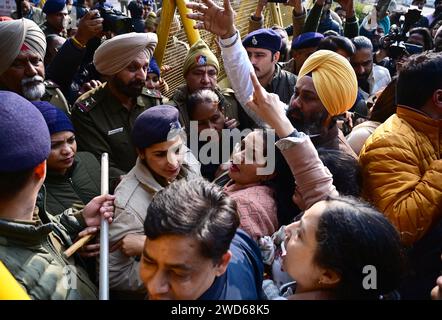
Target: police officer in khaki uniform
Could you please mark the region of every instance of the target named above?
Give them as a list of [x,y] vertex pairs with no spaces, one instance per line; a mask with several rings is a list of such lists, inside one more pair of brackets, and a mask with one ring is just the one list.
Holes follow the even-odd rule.
[[248,34],[243,40],[243,44],[248,54],[250,61],[254,68],[257,76],[260,83],[268,92],[277,94],[284,103],[289,104],[291,98],[294,92],[294,88],[296,83],[296,75],[282,69],[278,63],[282,41],[280,35],[275,31],[271,29],[259,29]]
[[103,43],[95,52],[93,62],[98,72],[107,78],[107,82],[80,96],[74,106],[72,113],[72,121],[76,130],[78,146],[80,150],[92,152],[99,160],[102,153],[107,152],[109,157],[111,187],[115,187],[121,176],[127,173],[135,164],[137,154],[131,140],[130,135],[134,122],[138,115],[148,108],[153,105],[152,97],[148,96],[143,88],[145,84],[148,65],[152,54],[157,42],[157,34],[149,33],[130,33],[117,36]]
[[183,71],[183,75],[186,83],[177,88],[169,104],[177,107],[180,112],[180,123],[185,127],[187,132],[190,132],[190,121],[187,106],[187,100],[189,96],[197,90],[206,89],[214,90],[219,97],[221,106],[224,108],[226,117],[230,119],[236,119],[239,123],[239,128],[253,128],[257,126],[247,115],[239,104],[234,95],[234,91],[230,88],[222,89],[217,86],[217,76],[219,72],[219,63],[216,57],[207,45],[203,40],[199,40],[191,47],[184,62]]

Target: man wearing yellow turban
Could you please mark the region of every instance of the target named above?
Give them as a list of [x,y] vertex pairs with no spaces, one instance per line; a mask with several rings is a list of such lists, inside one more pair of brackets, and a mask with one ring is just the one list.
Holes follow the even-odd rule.
[[354,153],[347,143],[342,133],[338,128],[336,122],[336,117],[344,113],[351,108],[356,100],[358,87],[356,76],[353,69],[347,59],[336,53],[328,50],[319,50],[310,56],[304,63],[299,73],[294,95],[291,99],[287,115],[294,126],[299,130],[304,132],[309,135],[316,147],[322,147],[334,149],[339,149],[356,157]]
[[153,33],[130,33],[117,36],[102,43],[95,52],[93,62],[96,69],[107,81],[79,97],[72,111],[72,121],[76,130],[76,135],[78,146],[81,150],[92,152],[99,160],[103,152],[109,153],[110,163],[110,177],[112,182],[118,182],[120,178],[134,166],[137,156],[135,148],[131,141],[130,135],[132,126],[137,116],[150,107],[156,104],[157,99],[152,98],[144,87],[149,63],[157,42],[157,36]]
[[[311,55],[304,63],[298,75],[298,79],[295,88],[295,93],[290,100],[287,115],[295,128],[310,135],[315,146],[333,149],[340,149],[356,157],[353,151],[347,143],[343,134],[336,125],[336,117],[351,108],[356,100],[358,87],[355,73],[351,65],[346,59],[334,52],[325,50],[320,50]],[[190,3],[186,6],[194,11],[186,16],[197,21],[195,29],[204,29],[218,35],[225,70],[234,88],[237,98],[249,115],[256,119],[256,115],[252,109],[246,106],[254,91],[250,77],[250,73],[254,73],[253,67],[248,62],[247,53],[241,45],[240,35],[234,24],[234,18],[235,14],[229,1],[225,0],[223,8],[209,0],[204,0],[203,3]],[[262,119],[258,119],[257,123],[264,126]]]

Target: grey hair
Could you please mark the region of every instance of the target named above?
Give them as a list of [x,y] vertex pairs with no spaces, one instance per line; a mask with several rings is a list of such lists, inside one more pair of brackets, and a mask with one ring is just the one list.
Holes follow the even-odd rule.
[[354,38],[353,37],[352,41],[355,46],[356,50],[365,49],[370,49],[372,52],[373,50],[373,46],[371,42],[367,37],[363,36],[358,36]]

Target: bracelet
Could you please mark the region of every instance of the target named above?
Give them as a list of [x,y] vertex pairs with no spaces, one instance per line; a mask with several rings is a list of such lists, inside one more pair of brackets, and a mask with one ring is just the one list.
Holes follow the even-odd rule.
[[74,35],[73,37],[71,37],[72,40],[76,46],[82,49],[86,48],[86,45],[83,44],[76,39]]
[[236,34],[235,38],[233,42],[227,45],[224,45],[220,40],[220,46],[224,48],[228,48],[231,47],[238,41],[239,37],[239,30],[236,30]]

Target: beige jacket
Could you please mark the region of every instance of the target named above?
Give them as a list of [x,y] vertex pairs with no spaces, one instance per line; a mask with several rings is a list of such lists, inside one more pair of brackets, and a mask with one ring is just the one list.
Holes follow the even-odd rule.
[[316,149],[308,136],[301,132],[295,137],[284,138],[276,142],[276,146],[280,149],[291,170],[296,182],[296,188],[293,200],[301,210],[306,210],[319,201],[324,200],[329,196],[337,196],[339,195],[333,183],[333,178],[330,172],[320,159]]
[[371,136],[376,129],[381,123],[379,122],[369,120],[362,123],[354,127],[351,132],[346,138],[348,143],[356,154],[359,155],[360,152],[365,143],[369,136]]
[[[123,179],[116,189],[115,194],[116,198],[114,203],[115,207],[114,221],[109,227],[109,241],[111,246],[128,234],[135,234],[144,235],[144,222],[148,208],[154,195],[163,188],[155,179],[150,171],[138,158],[135,166]],[[135,291],[144,292],[144,287],[139,275],[139,261],[134,257],[127,257],[119,249],[109,254],[109,286],[111,290],[126,291],[134,292]],[[187,179],[200,175],[200,165],[188,148],[187,150],[182,169],[182,173],[179,174]]]

